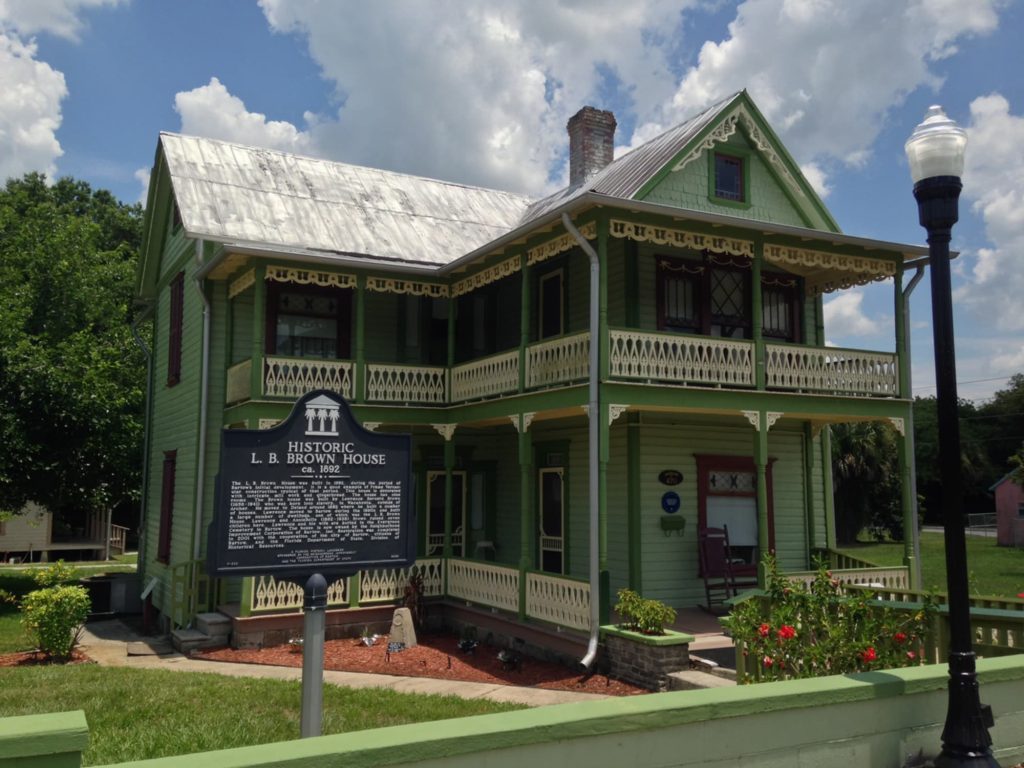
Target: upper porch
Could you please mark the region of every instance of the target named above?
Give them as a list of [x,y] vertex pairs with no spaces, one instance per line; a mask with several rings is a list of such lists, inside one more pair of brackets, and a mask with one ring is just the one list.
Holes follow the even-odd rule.
[[[902,277],[905,260],[918,255],[909,245],[895,252],[857,238],[759,223],[757,231],[724,225],[709,213],[684,222],[645,213],[590,209],[579,216],[579,239],[557,219],[535,233],[427,275],[417,276],[338,267],[222,251],[207,263],[206,276],[222,283],[229,314],[225,405],[229,408],[255,401],[288,401],[317,386],[334,389],[356,404],[445,408],[579,384],[587,379],[591,344],[588,248],[597,260],[599,377],[602,383],[890,400],[907,398]],[[894,352],[826,347],[821,294],[844,287],[892,278],[894,285]]]

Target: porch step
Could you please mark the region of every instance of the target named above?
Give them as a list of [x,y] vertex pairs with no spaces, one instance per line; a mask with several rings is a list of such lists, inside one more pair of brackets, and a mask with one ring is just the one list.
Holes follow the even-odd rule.
[[187,655],[196,650],[222,647],[227,644],[226,636],[212,636],[195,629],[183,629],[174,630],[171,634],[171,642],[174,649],[183,654]]
[[723,676],[697,670],[687,670],[668,674],[668,690],[688,690],[734,686],[736,682]]
[[231,618],[224,614],[219,612],[198,613],[195,620],[195,626],[197,630],[211,637],[216,637],[226,643],[227,639],[231,632],[232,626]]

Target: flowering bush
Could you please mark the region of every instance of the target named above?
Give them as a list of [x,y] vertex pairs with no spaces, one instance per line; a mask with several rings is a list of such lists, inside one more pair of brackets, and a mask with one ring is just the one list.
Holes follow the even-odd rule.
[[819,563],[815,577],[809,585],[789,581],[779,574],[774,559],[769,554],[764,561],[767,577],[766,595],[752,597],[736,605],[731,614],[723,620],[745,658],[757,663],[747,665],[748,675],[744,682],[810,677],[914,665],[922,662],[924,642],[935,605],[929,600],[918,608],[900,609],[877,604],[864,591],[852,596],[842,596],[839,583],[823,563]]

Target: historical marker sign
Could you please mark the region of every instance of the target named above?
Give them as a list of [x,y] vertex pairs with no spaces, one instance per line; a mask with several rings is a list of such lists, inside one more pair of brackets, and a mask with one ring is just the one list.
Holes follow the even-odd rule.
[[272,574],[282,576],[349,573],[368,567],[402,567],[415,561],[415,544],[409,436],[368,432],[356,422],[341,395],[319,390],[301,398],[286,421],[270,430],[223,430],[220,471],[217,481],[214,520],[210,528],[208,573],[215,576]]

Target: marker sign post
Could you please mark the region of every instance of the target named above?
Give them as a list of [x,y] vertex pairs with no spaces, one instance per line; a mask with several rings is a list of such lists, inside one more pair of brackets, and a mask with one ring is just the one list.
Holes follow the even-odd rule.
[[285,422],[269,430],[223,430],[219,473],[216,485],[214,518],[209,530],[208,571],[212,577],[270,575],[304,584],[303,690],[301,736],[321,735],[322,724],[323,649],[328,577],[341,578],[365,568],[401,568],[415,561],[414,515],[411,498],[411,436],[368,432],[355,421],[344,398],[333,392],[318,391],[302,396]]

